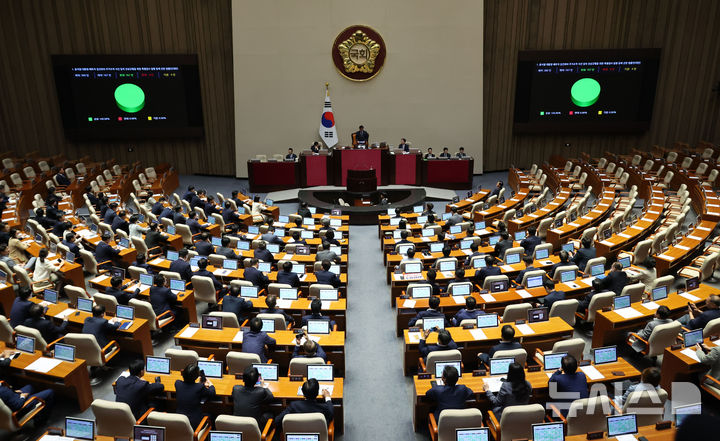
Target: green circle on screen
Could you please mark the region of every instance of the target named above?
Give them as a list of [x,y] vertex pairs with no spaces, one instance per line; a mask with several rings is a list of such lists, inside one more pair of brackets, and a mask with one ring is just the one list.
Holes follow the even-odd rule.
[[595,104],[599,97],[601,89],[599,82],[591,78],[582,78],[574,83],[571,88],[571,98],[574,104],[580,107],[587,107]]
[[145,95],[143,90],[137,85],[129,83],[126,83],[119,86],[115,89],[114,96],[117,106],[122,110],[129,113],[134,113],[142,110],[145,104]]

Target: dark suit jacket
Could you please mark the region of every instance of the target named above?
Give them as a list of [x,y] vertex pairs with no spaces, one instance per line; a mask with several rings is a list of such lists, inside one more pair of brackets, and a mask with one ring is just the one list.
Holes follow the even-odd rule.
[[468,309],[463,308],[453,317],[452,322],[453,326],[460,326],[460,324],[463,320],[470,319],[474,320],[478,316],[486,314],[483,310],[476,309],[472,311],[466,310]]
[[298,400],[290,402],[289,406],[278,415],[276,423],[281,428],[283,418],[288,414],[303,413],[313,413],[318,412],[323,414],[328,425],[333,420],[334,412],[332,402],[321,402],[317,400]]
[[99,241],[96,247],[95,254],[95,258],[98,264],[105,261],[112,261],[119,257],[120,251],[115,249],[103,241]]
[[363,130],[358,130],[360,131],[355,132],[356,136],[356,139],[358,142],[363,141],[367,142],[369,139],[369,135],[367,131]]
[[65,330],[68,322],[64,322],[59,326],[55,326],[52,321],[45,318],[33,319],[35,318],[28,318],[21,324],[38,330],[41,334],[46,343],[50,343],[65,334]]
[[268,389],[261,387],[254,387],[248,388],[243,385],[235,385],[232,390],[233,406],[233,415],[253,418],[257,421],[261,431],[263,430],[262,423],[263,406],[268,405],[272,402],[274,398],[272,392]]
[[520,244],[524,249],[526,254],[531,255],[534,251],[536,246],[542,243],[542,239],[537,236],[529,236],[522,240]]
[[199,241],[195,242],[195,248],[198,253],[198,255],[203,256],[209,256],[209,255],[214,253],[214,249],[212,243],[207,241]]
[[[556,371],[549,379],[549,383],[557,383],[557,392],[565,393],[572,392],[578,394],[572,398],[552,397],[552,394],[549,399],[558,402],[571,402],[576,399],[587,398],[589,395],[587,380],[586,376],[582,371],[578,370],[573,374],[568,375]],[[568,410],[562,408],[561,412],[566,415]]]
[[196,383],[188,384],[181,380],[176,380],[175,384],[176,390],[176,405],[177,403],[176,413],[185,414],[188,418],[193,431],[199,424],[203,417],[201,406],[201,400],[213,398],[216,394],[214,386],[207,388],[201,383]]
[[262,331],[258,332],[246,331],[243,336],[242,352],[249,353],[253,353],[259,355],[262,363],[266,363],[267,361],[264,350],[265,346],[271,347],[275,345],[276,341],[274,338],[268,336],[268,334]]
[[119,304],[124,305],[128,305],[130,299],[135,298],[135,294],[111,287],[106,289],[105,294],[114,296]]
[[19,325],[23,324],[28,317],[28,311],[33,302],[16,297],[11,308],[10,315],[10,324],[13,328]]
[[317,279],[317,283],[322,284],[327,284],[331,285],[336,288],[340,287],[341,282],[338,276],[331,271],[319,270],[314,273]]
[[574,264],[577,265],[580,271],[584,271],[588,260],[596,257],[596,249],[593,247],[589,248],[580,248],[572,259],[571,259]]
[[161,246],[167,243],[167,239],[163,236],[161,232],[157,231],[149,231],[145,236],[145,243],[148,249],[151,249],[156,247]]
[[473,397],[474,395],[473,391],[466,386],[462,385],[449,386],[447,385],[440,386],[436,385],[426,392],[425,396],[436,403],[436,408],[434,412],[436,420],[439,420],[439,415],[443,409],[465,409],[465,402]]
[[117,216],[115,211],[109,209],[104,213],[103,218],[103,222],[112,225],[113,219]]
[[202,232],[204,229],[200,223],[195,219],[188,219],[186,222],[187,224],[190,229],[192,235],[198,234]]
[[204,202],[197,196],[198,195],[193,193],[189,201],[191,208],[202,207],[204,207]]
[[119,216],[116,216],[113,220],[111,227],[113,231],[121,230],[128,234],[129,234],[129,223],[124,219]]
[[8,386],[2,385],[0,388],[0,398],[11,411],[14,412],[20,409],[24,405],[25,401],[20,394]]
[[71,184],[71,182],[69,178],[63,173],[58,173],[55,175],[55,179],[58,185],[63,186],[67,186]]
[[720,309],[709,309],[704,311],[694,319],[690,320],[688,323],[688,328],[692,330],[693,329],[702,329],[706,326],[708,322],[716,318],[720,317]]
[[[314,357],[318,357],[322,358],[326,363],[327,361],[327,356],[325,352],[322,347],[318,344],[317,345],[317,349],[316,354],[312,356]],[[309,357],[308,355],[299,353],[301,347],[296,345],[293,351],[292,358],[301,357]]]
[[284,245],[284,243],[282,239],[281,239],[273,233],[264,233],[266,234],[262,234],[261,239],[269,243],[281,245]]
[[121,323],[110,324],[105,318],[99,317],[87,317],[83,325],[82,333],[94,335],[98,344],[102,350],[109,342],[107,334],[113,332],[118,329]]
[[159,216],[163,211],[165,207],[164,206],[163,202],[155,202],[150,210],[152,214],[156,215],[154,216]]
[[505,251],[513,247],[513,241],[509,239],[507,240],[500,240],[495,246],[494,251],[494,255],[500,259],[502,259]]
[[401,149],[406,152],[409,152],[410,148],[408,144],[400,144],[399,143],[398,148]]
[[482,268],[476,272],[474,279],[475,283],[476,283],[482,287],[485,279],[489,276],[503,275],[500,267],[495,266],[488,267]]
[[429,353],[440,350],[450,350],[459,348],[457,345],[452,339],[447,346],[442,346],[438,344],[433,344],[427,345],[424,339],[422,337],[419,341],[419,351],[421,356],[426,360]]
[[214,203],[209,202],[204,205],[203,212],[204,210],[206,217],[210,217],[211,214],[216,214],[214,213],[220,214],[221,212],[220,211]]
[[222,211],[222,215],[223,219],[226,224],[231,223],[239,223],[239,215],[231,208],[227,208]]
[[173,215],[173,220],[174,224],[186,224],[187,222],[187,220],[185,216],[181,213],[175,212]]
[[492,357],[498,351],[510,350],[519,349],[523,347],[519,342],[515,341],[511,342],[505,342],[501,341],[501,342],[494,346],[489,350],[489,356]]
[[220,246],[215,250],[215,254],[223,255],[227,258],[236,260],[238,259],[238,255],[230,248]]
[[181,259],[179,259],[174,261],[170,263],[169,271],[173,272],[177,272],[185,282],[190,282],[192,277],[192,272],[191,268],[190,263]]
[[301,327],[307,326],[309,318],[310,319],[314,319],[325,320],[330,322],[330,329],[332,330],[336,324],[335,321],[331,320],[330,317],[321,315],[322,314],[310,314],[302,316],[301,321]]
[[538,269],[536,268],[535,268],[531,265],[527,267],[519,272],[517,278],[516,276],[515,282],[519,284],[522,282],[522,278],[524,277],[525,273],[529,271],[534,271]]
[[300,283],[298,276],[295,273],[282,270],[277,273],[277,283],[282,283],[291,285],[293,287],[299,287]]
[[561,291],[557,291],[553,290],[549,294],[542,298],[538,300],[542,305],[548,307],[549,310],[555,301],[565,300],[565,293]]
[[220,283],[212,272],[205,270],[199,270],[193,273],[194,276],[198,276],[207,277],[211,279],[213,283],[213,285],[216,291],[220,290],[222,288],[222,284]]
[[599,281],[600,291],[613,291],[616,295],[620,295],[623,289],[628,283],[628,277],[625,272],[621,270],[622,271],[610,271],[607,276]]
[[152,286],[149,291],[149,299],[154,311],[157,316],[166,311],[171,310],[172,306],[177,300],[177,296],[167,287],[162,287]]
[[71,252],[76,256],[76,259],[80,257],[80,250],[78,245],[73,242],[69,242],[65,240],[62,240],[62,244],[66,246],[69,250]]
[[115,391],[116,397],[116,401],[125,403],[129,405],[134,417],[138,420],[148,409],[148,405],[147,401],[149,397],[164,392],[164,387],[162,383],[150,383],[135,376],[131,375],[127,377],[119,377],[116,381]]
[[446,328],[447,327],[451,326],[449,321],[442,312],[435,310],[428,309],[423,311],[419,311],[414,318],[409,321],[409,326],[414,326],[418,319],[423,319],[427,317],[443,317]]
[[269,278],[256,268],[251,266],[244,269],[244,280],[251,282],[255,286],[261,287],[266,286],[269,282]]
[[237,317],[239,323],[242,324],[247,317],[247,313],[252,310],[253,305],[251,301],[242,298],[229,295],[224,295],[222,302],[222,311],[234,313]]
[[263,249],[255,249],[254,252],[254,257],[260,260],[267,262],[273,262],[274,258],[272,253],[266,249],[262,250]]
[[162,218],[166,218],[171,219],[173,218],[174,212],[171,207],[164,207],[160,214],[157,216],[158,220]]

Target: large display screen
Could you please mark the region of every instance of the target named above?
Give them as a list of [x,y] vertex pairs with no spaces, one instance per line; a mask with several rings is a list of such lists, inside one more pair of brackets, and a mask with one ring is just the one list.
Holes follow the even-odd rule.
[[514,125],[515,132],[626,132],[647,130],[651,121],[660,57],[660,49],[630,49],[626,50],[573,50],[551,51],[520,51],[518,57]]
[[203,121],[197,55],[53,55],[52,59],[59,105],[66,136],[73,140],[165,138],[203,137]]

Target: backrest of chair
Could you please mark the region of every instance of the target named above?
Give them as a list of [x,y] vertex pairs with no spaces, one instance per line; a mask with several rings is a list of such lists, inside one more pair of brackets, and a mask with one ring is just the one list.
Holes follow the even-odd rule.
[[712,169],[710,172],[709,176],[708,174],[707,182],[712,183],[714,183],[720,173],[720,171],[717,170],[719,169]]
[[504,409],[499,423],[502,429],[500,441],[509,441],[520,438],[532,439],[532,424],[542,423],[544,419],[545,411],[544,407],[540,404],[529,404],[523,405],[509,406]]
[[157,330],[157,317],[150,303],[146,301],[135,299],[129,299],[129,306],[133,306],[135,311],[135,317],[144,319],[148,321],[151,330]]
[[165,352],[165,357],[170,358],[170,369],[174,371],[180,371],[184,369],[187,365],[195,363],[199,360],[199,356],[197,352],[193,350],[186,350],[180,349],[168,348]]
[[610,399],[607,395],[598,395],[593,397],[575,400],[571,403],[567,418],[567,436],[589,433],[597,431],[601,432],[606,429],[607,420],[606,416],[612,414],[612,407]]
[[642,297],[645,290],[645,285],[642,283],[634,283],[636,284],[627,285],[622,289],[621,295],[630,295],[631,302],[638,302],[642,301]]
[[582,360],[585,346],[585,341],[581,338],[570,338],[572,339],[561,340],[554,343],[552,349],[552,353],[568,352],[568,354],[572,355],[578,360]]
[[171,280],[173,279],[178,280],[182,280],[182,278],[178,272],[170,271],[160,271],[159,274],[163,276],[166,280]]
[[284,433],[320,433],[319,441],[328,441],[328,435],[327,424],[324,415],[318,412],[313,413],[303,413],[289,414],[284,417],[282,423],[282,428]]
[[300,375],[307,376],[307,365],[314,364],[326,364],[322,357],[297,357],[290,360],[289,369],[289,375]]
[[720,335],[720,317],[715,319],[711,320],[707,323],[703,329],[703,337],[707,337],[715,335]]
[[649,357],[661,355],[664,353],[664,349],[674,344],[680,331],[682,326],[680,322],[674,320],[673,322],[656,326],[653,330],[652,333],[648,339],[648,355]]
[[438,419],[438,441],[455,441],[456,437],[456,429],[481,427],[483,424],[483,416],[481,410],[474,408],[466,409],[446,409],[441,412]]
[[435,367],[438,362],[453,361],[462,361],[462,355],[460,351],[456,349],[451,350],[447,350],[435,351],[430,352],[427,356],[426,367],[426,372],[434,375],[435,371]]
[[193,441],[194,437],[194,428],[191,427],[188,417],[183,414],[173,413],[169,413],[153,411],[148,415],[147,419],[148,425],[165,427],[166,431],[164,439],[176,441]]
[[86,250],[81,249],[80,254],[83,260],[84,271],[88,273],[96,275],[98,274],[97,263],[92,253]]
[[672,180],[672,179],[674,176],[674,172],[672,171],[668,171],[666,174],[664,179],[663,180],[664,184],[668,185]]
[[221,431],[242,432],[242,441],[261,441],[261,432],[257,422],[254,418],[222,414],[218,416],[215,422],[216,430]]
[[212,304],[217,304],[217,297],[215,289],[213,282],[211,278],[206,276],[192,276],[191,280],[196,300],[198,300]]
[[670,292],[675,281],[675,277],[672,275],[666,275],[668,276],[663,276],[656,279],[652,285],[653,288],[664,286],[668,287],[668,292]]
[[101,353],[101,349],[94,335],[82,333],[69,333],[65,335],[63,342],[76,347],[76,357],[85,360],[88,366],[101,366],[104,364]]
[[73,305],[77,305],[77,299],[80,298],[88,299],[91,297],[87,293],[85,289],[75,286],[71,285],[67,285],[63,288],[65,288],[65,292],[68,297]]
[[708,165],[707,163],[703,162],[699,164],[696,170],[696,175],[702,176],[707,171]]
[[502,318],[503,323],[511,323],[519,319],[527,319],[527,313],[532,305],[528,303],[523,303],[519,304],[506,305]]
[[516,211],[516,209],[508,209],[504,214],[502,218],[502,221],[506,223],[511,219],[513,219],[515,215]]
[[260,313],[256,316],[261,319],[265,319],[269,320],[271,319],[275,321],[275,329],[279,330],[283,330],[287,328],[287,323],[286,325],[285,317],[281,314],[274,314]]
[[15,332],[16,334],[35,338],[36,345],[35,346],[36,350],[44,351],[48,344],[37,329],[28,327],[23,325],[19,325],[15,327]]
[[245,286],[253,286],[252,282],[247,281],[243,280],[231,280],[230,283],[231,287],[232,285],[240,287]]
[[644,262],[647,258],[649,254],[653,241],[649,239],[638,242],[633,252],[633,263],[640,263]]
[[629,394],[623,405],[623,413],[636,413],[638,426],[652,425],[661,420],[664,414],[664,406],[668,396],[667,392],[661,388],[658,390],[637,390]]
[[561,300],[553,302],[549,313],[549,317],[559,317],[566,321],[570,326],[574,326],[576,319],[575,313],[580,302],[576,299],[568,299],[566,300]]
[[0,341],[4,342],[7,345],[14,345],[14,332],[10,323],[8,319],[4,315],[0,315]]
[[594,322],[595,316],[597,311],[605,307],[612,306],[615,293],[613,292],[603,292],[597,293],[591,298],[588,308],[586,322]]
[[229,375],[238,374],[242,374],[246,368],[254,363],[261,363],[260,355],[253,353],[248,353],[233,351],[229,351],[226,356],[226,362]]
[[268,286],[268,294],[270,295],[274,295],[279,296],[280,290],[281,289],[293,288],[292,287],[292,286],[288,284],[280,283],[270,283]]
[[606,258],[604,257],[596,257],[588,260],[585,267],[585,272],[589,272],[589,269],[593,266],[598,264],[602,264],[604,268],[606,264]]
[[96,421],[96,436],[120,437],[131,438],[133,434],[133,428],[135,424],[135,419],[128,403],[111,401],[99,399],[95,399],[90,405]]
[[217,311],[213,311],[209,313],[210,316],[214,316],[221,317],[222,321],[223,327],[234,328],[239,328],[240,326],[237,317],[234,313],[228,312]]
[[494,353],[492,358],[506,358],[513,357],[515,361],[521,365],[521,366],[525,366],[527,359],[527,351],[521,348],[520,349],[504,350],[499,350]]
[[502,257],[502,261],[506,261],[507,257],[508,256],[514,254],[518,254],[522,255],[525,251],[523,247],[513,247],[506,250],[505,251]]
[[484,281],[483,285],[483,289],[489,289],[492,283],[493,283],[501,281],[506,281],[509,287],[509,280],[507,276],[505,275],[498,275],[496,276],[488,276]]
[[[107,313],[115,315],[118,303],[117,300],[114,296],[100,293],[96,293],[93,297],[94,302],[99,305],[104,307]],[[68,286],[66,286],[66,293]]]
[[681,168],[683,169],[687,169],[692,165],[693,159],[693,158],[688,156],[684,158],[682,163],[681,164]]

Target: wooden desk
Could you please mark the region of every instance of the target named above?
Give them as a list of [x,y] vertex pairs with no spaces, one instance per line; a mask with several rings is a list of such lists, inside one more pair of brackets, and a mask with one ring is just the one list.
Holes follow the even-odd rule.
[[9,320],[12,306],[16,297],[12,284],[7,284],[5,280],[0,283],[0,306],[2,309],[3,313]]
[[[71,284],[83,288],[85,287],[84,274],[82,265],[75,263],[70,263],[64,260],[63,260],[60,269],[64,280],[68,281]],[[39,254],[39,252],[43,247],[33,240],[25,240],[24,242],[29,245],[27,251],[36,258]],[[47,259],[56,264],[56,260],[60,258],[60,256],[56,254],[49,254]]]
[[[669,346],[664,351],[661,369],[661,385],[668,393],[671,398],[673,382],[689,382],[696,383],[696,375],[706,373],[710,368],[710,366],[702,364],[694,357],[690,357],[682,353],[685,349],[684,347],[679,349],[672,350]],[[705,338],[703,343],[710,348],[720,345],[720,340],[710,341],[710,338]],[[690,351],[695,352],[694,346]]]
[[446,212],[450,212],[453,207],[457,208],[459,213],[469,212],[474,204],[480,202],[484,201],[490,193],[490,190],[481,189],[469,197],[461,200],[455,203],[447,204],[445,208]]
[[673,273],[699,253],[700,253],[713,230],[717,226],[717,221],[703,220],[696,225],[693,231],[687,235],[675,245],[669,247],[665,252],[652,256],[656,258],[656,269],[658,277],[671,273]]
[[579,237],[585,229],[598,225],[609,215],[615,196],[614,191],[610,190],[604,190],[598,204],[587,214],[577,218],[574,222],[567,223],[558,228],[552,228],[547,231],[547,242],[552,244],[555,249],[560,248],[561,244],[567,242],[569,239]]
[[[669,429],[663,430],[656,430],[655,425],[638,427],[638,433],[634,435],[637,438],[641,436],[645,437],[649,441],[674,441],[676,434],[676,428],[673,422],[673,426]],[[587,434],[577,434],[579,435],[567,436],[565,437],[565,441],[587,441]],[[615,440],[615,437],[608,437],[606,433],[602,439],[608,439]]]
[[[601,379],[595,380],[588,379],[588,385],[621,381],[640,377],[641,373],[623,358],[619,358],[617,362],[598,365],[594,365],[599,372],[605,376]],[[413,381],[414,385],[413,396],[413,419],[415,431],[420,430],[434,404],[425,399],[425,394],[431,387],[431,379],[420,379],[415,375]],[[489,375],[474,377],[471,373],[467,372],[459,379],[458,384],[462,384],[470,388],[475,394],[475,400],[471,407],[477,408],[486,413],[491,407],[483,388],[484,381]],[[526,372],[526,380],[532,384],[532,402],[544,404],[548,399],[548,391],[549,377],[546,371],[542,370],[538,372]],[[623,375],[617,376],[613,374],[614,371],[623,372]]]
[[[507,323],[516,330],[516,338],[520,340],[523,346],[530,355],[537,349],[550,350],[555,341],[573,336],[573,329],[561,317],[552,317],[548,322],[535,323],[528,325],[536,333],[524,335],[514,323]],[[470,330],[459,327],[446,328],[462,353],[464,366],[468,369],[477,365],[477,352],[486,352],[501,340],[501,330],[505,323],[501,323],[498,327],[490,328],[482,328],[485,338],[475,339]],[[410,333],[407,328],[403,331],[404,341],[404,372],[406,376],[417,366],[419,355],[419,344],[420,332]],[[428,344],[437,343],[437,333],[431,333],[427,340]]]
[[473,222],[482,221],[490,221],[502,217],[506,211],[517,208],[522,207],[531,189],[524,187],[517,190],[516,194],[512,198],[508,198],[502,203],[493,206],[485,210],[474,212]]
[[[206,356],[210,354],[215,354],[215,359],[224,361],[227,353],[231,351],[242,352],[241,332],[241,328],[224,328],[220,330],[214,330],[197,328],[195,334],[190,337],[183,337],[183,333],[188,329],[187,325],[175,335],[175,344],[185,349],[192,349],[202,356]],[[326,352],[328,361],[334,364],[335,375],[344,377],[345,367],[345,331],[334,331],[327,335],[315,335],[320,338],[318,342]],[[277,331],[268,335],[276,340],[276,346],[274,350],[268,350],[267,355],[274,363],[278,363],[286,373],[296,342],[294,331],[282,330]]]
[[559,192],[556,192],[555,198],[546,205],[533,213],[525,214],[522,217],[513,219],[509,221],[507,226],[510,233],[518,231],[526,230],[531,227],[537,227],[541,220],[548,217],[552,217],[563,208],[569,198],[571,193],[571,189],[567,187],[559,188]]
[[[338,300],[329,302],[323,301],[323,307],[321,310],[325,316],[328,316],[336,322],[338,330],[342,331],[346,331],[346,312],[347,302],[345,298],[339,298]],[[302,316],[309,314],[312,300],[308,298],[298,298],[297,300],[291,301],[290,306],[286,307],[283,305],[277,305],[278,308],[283,310],[294,318],[296,324],[300,324]],[[263,309],[267,307],[265,299],[265,295],[255,299],[251,299],[254,308]],[[278,302],[282,301],[278,298]]]

